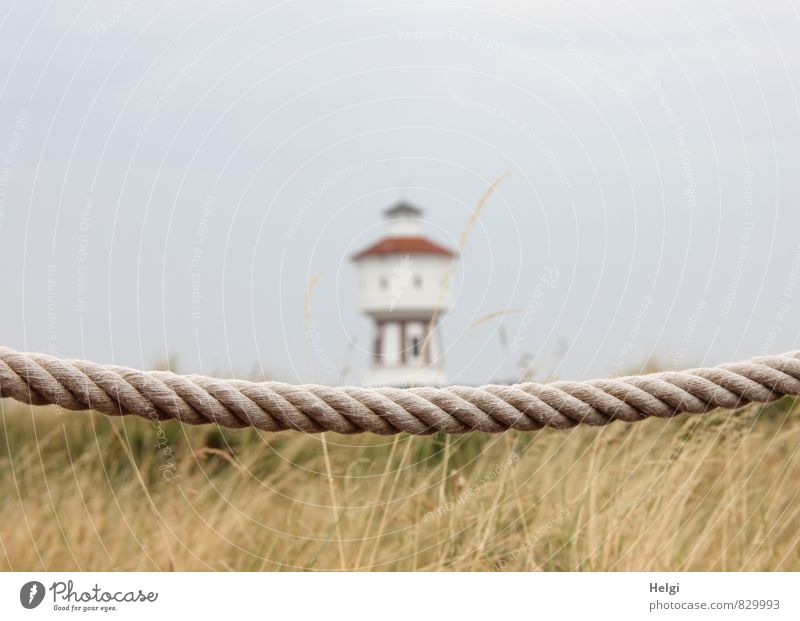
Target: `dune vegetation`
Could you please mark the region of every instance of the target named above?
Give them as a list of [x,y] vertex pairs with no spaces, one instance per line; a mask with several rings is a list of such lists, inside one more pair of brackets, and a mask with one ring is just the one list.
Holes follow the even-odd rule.
[[769,405],[596,428],[582,426],[568,432],[545,430],[533,434],[397,437],[279,434],[201,427],[23,406],[7,400],[1,402],[0,453],[0,567],[4,570],[481,570],[800,570],[800,455],[800,408],[792,398]]

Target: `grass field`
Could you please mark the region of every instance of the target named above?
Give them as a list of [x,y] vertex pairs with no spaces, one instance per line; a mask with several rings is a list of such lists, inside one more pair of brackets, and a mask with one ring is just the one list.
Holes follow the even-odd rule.
[[153,423],[133,417],[119,418],[27,407],[3,400],[0,434],[0,567],[4,570],[335,570],[800,570],[800,406],[786,399],[768,406],[596,428],[581,427],[569,432],[438,437],[310,436]]

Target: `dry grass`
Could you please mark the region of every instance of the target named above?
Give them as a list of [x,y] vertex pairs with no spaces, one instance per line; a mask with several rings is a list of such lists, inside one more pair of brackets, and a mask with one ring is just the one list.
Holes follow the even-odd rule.
[[[271,435],[250,430],[225,431],[166,424],[160,430],[148,421],[23,407],[3,401],[0,434],[0,568],[7,570],[274,570],[278,569],[481,570],[800,570],[800,458],[800,407],[788,399],[767,407],[624,425],[533,434],[473,435],[462,437],[327,437],[332,486],[319,437],[288,433]],[[339,506],[331,508],[332,490]]]

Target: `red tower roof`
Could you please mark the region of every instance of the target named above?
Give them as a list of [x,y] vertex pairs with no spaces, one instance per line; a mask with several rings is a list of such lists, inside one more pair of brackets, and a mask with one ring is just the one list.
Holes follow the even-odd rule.
[[352,259],[357,260],[367,256],[401,254],[433,254],[447,256],[456,256],[456,252],[427,239],[422,237],[389,237],[381,240],[357,254]]

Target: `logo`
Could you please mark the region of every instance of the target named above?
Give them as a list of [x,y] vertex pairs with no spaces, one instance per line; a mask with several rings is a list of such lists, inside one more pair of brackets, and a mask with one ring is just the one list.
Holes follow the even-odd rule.
[[20,602],[23,607],[27,609],[32,609],[40,605],[44,598],[45,594],[45,587],[41,582],[35,581],[30,581],[23,585],[20,591]]

